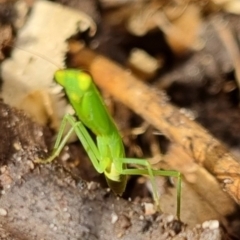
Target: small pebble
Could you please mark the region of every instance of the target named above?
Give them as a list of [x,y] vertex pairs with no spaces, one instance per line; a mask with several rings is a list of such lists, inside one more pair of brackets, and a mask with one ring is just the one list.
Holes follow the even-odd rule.
[[168,223],[173,221],[174,220],[174,216],[172,215],[168,215],[166,218],[166,220]]
[[208,228],[212,230],[219,228],[219,221],[217,220],[208,220],[210,221],[206,221],[202,223],[202,228],[204,229]]
[[152,215],[156,213],[156,211],[153,204],[151,203],[144,203],[145,213],[145,215]]
[[14,144],[13,142],[13,148],[14,146],[15,150],[20,151],[21,150],[21,146],[19,142],[15,142]]
[[118,219],[118,215],[116,213],[112,213],[111,216],[111,223],[114,224],[116,223]]
[[52,223],[50,225],[51,230],[52,229],[56,226]]
[[0,216],[6,216],[7,214],[7,210],[2,208],[0,208]]
[[218,229],[219,227],[219,221],[217,220],[211,220],[209,225],[209,229],[214,230],[214,229]]
[[7,169],[7,166],[5,165],[1,167],[0,170],[1,174],[5,173]]

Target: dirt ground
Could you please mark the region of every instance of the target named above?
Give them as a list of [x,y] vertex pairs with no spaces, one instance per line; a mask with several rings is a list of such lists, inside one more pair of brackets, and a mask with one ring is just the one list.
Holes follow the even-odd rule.
[[[0,210],[0,239],[179,239],[240,239],[240,214],[239,210],[240,196],[239,186],[240,182],[239,146],[240,141],[239,100],[240,73],[238,69],[240,62],[239,46],[240,30],[240,5],[238,1],[230,0],[223,2],[213,1],[163,1],[159,0],[119,1],[112,0],[66,1],[57,2],[79,12],[84,23],[78,29],[64,35],[68,26],[61,22],[61,14],[55,10],[55,3],[51,3],[50,10],[53,20],[46,20],[49,24],[41,25],[42,18],[46,13],[35,5],[40,1],[26,1],[0,1],[2,78],[1,85],[0,120],[0,177],[1,187]],[[162,212],[155,212],[151,186],[147,176],[130,176],[126,190],[122,197],[115,196],[107,186],[104,177],[96,172],[81,145],[75,138],[64,148],[57,161],[47,164],[36,163],[35,159],[44,159],[50,154],[61,119],[68,109],[63,92],[53,89],[53,73],[34,64],[39,58],[43,66],[51,61],[61,67],[65,58],[66,66],[84,69],[91,73],[121,133],[126,150],[126,156],[133,158],[148,158],[154,169],[176,170],[182,173],[181,222],[176,218],[177,180],[173,177],[156,177]],[[39,11],[40,16],[31,29],[28,19]],[[33,36],[19,33],[27,24]],[[20,61],[16,63],[13,52],[17,49],[21,52]],[[26,78],[24,73],[30,73],[30,67],[35,75]],[[48,30],[51,24],[52,29],[60,27],[63,32]],[[80,20],[72,12],[72,17],[76,23]],[[41,28],[42,36],[33,35]],[[60,48],[60,44],[66,44],[69,49]],[[14,65],[10,64],[3,65],[8,61],[15,61]],[[23,54],[31,56],[25,62]],[[45,75],[50,75],[49,81],[43,79]],[[23,66],[23,61],[30,65]],[[140,167],[132,164],[132,168]]]

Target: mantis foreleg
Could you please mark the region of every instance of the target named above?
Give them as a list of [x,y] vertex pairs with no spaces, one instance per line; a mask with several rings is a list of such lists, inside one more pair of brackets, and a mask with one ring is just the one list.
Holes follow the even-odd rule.
[[[72,133],[75,132],[77,135],[83,146],[89,157],[95,168],[99,173],[103,173],[104,169],[104,168],[101,163],[100,165],[99,159],[100,161],[100,155],[96,145],[88,132],[84,126],[81,122],[76,120],[72,115],[66,114],[63,119],[57,137],[54,147],[53,152],[50,157],[44,160],[37,160],[37,162],[45,163],[49,163],[55,159],[59,154],[62,150],[63,148],[66,144]],[[63,138],[64,130],[66,126],[67,122],[71,125],[71,128]]]

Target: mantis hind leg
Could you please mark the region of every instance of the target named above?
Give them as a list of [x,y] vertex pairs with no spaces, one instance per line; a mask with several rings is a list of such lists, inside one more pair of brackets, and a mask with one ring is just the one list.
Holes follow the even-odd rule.
[[157,176],[177,177],[177,205],[176,214],[178,219],[180,220],[180,216],[181,198],[181,180],[182,178],[181,173],[173,170],[156,170],[152,169],[151,164],[145,159],[126,158],[122,158],[120,159],[116,159],[120,162],[127,164],[135,164],[146,167],[148,169],[123,169],[121,164],[121,168],[120,165],[117,167],[120,167],[119,171],[121,174],[128,175],[147,175],[151,178],[150,179],[153,189],[153,197],[158,209],[160,210],[159,195],[157,189],[157,185],[154,177]]

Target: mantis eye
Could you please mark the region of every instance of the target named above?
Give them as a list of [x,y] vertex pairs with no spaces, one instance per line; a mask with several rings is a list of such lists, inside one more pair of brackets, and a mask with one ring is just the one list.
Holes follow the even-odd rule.
[[77,78],[79,87],[82,90],[87,90],[91,84],[92,83],[92,79],[90,75],[84,72],[81,72],[78,76]]

